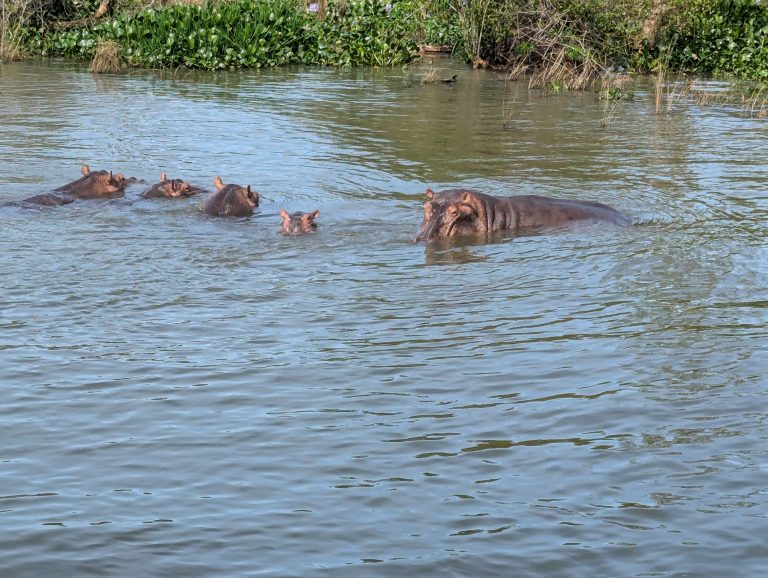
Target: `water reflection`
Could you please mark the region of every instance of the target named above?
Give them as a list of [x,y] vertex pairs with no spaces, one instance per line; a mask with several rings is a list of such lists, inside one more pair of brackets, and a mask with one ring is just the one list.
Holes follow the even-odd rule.
[[465,237],[459,240],[445,239],[427,243],[424,249],[425,259],[425,265],[444,265],[465,264],[475,262],[483,262],[487,260],[487,256],[479,253],[477,250],[473,251],[473,247],[485,244],[486,236],[482,238],[476,239]]

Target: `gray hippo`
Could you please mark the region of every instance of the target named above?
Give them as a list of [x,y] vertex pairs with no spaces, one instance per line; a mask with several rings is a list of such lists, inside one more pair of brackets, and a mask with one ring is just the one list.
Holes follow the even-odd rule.
[[317,228],[315,220],[320,214],[319,210],[315,210],[310,213],[300,212],[289,213],[283,208],[280,213],[282,220],[281,232],[288,235],[298,235],[315,232]]
[[488,233],[496,231],[540,227],[553,227],[580,220],[602,221],[619,225],[630,225],[630,219],[615,209],[598,202],[562,199],[533,195],[522,195],[500,198],[464,189],[457,189],[435,192],[428,188],[426,192],[429,201],[424,204],[424,218],[414,242],[431,240],[468,234]]
[[218,176],[213,181],[217,190],[207,196],[203,202],[202,209],[205,214],[221,217],[241,217],[250,216],[253,212],[254,207],[258,206],[259,202],[259,193],[251,190],[250,185],[244,187],[233,184],[225,185]]
[[166,173],[160,173],[160,182],[154,185],[142,193],[140,196],[147,199],[154,198],[171,198],[188,197],[198,193],[202,190],[192,186],[187,182],[180,179],[168,179]]
[[122,173],[114,174],[110,171],[103,170],[91,171],[87,165],[83,165],[81,171],[83,175],[80,179],[71,182],[55,189],[51,192],[27,198],[22,202],[50,206],[58,206],[71,203],[78,199],[89,199],[120,196],[124,193],[126,179]]

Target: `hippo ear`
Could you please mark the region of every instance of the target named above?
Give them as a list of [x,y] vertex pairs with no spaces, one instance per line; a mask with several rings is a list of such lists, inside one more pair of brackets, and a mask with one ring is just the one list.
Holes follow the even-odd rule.
[[484,220],[486,217],[486,209],[483,201],[475,192],[465,190],[461,196],[457,207],[463,216],[470,216]]
[[434,195],[434,191],[430,188],[428,188],[425,193],[426,195],[429,199],[433,199]]
[[216,176],[213,181],[213,182],[217,189],[223,189],[224,187],[224,185],[220,177],[218,176]]
[[112,181],[113,179],[113,175],[111,170],[109,173],[109,180]]
[[[177,188],[177,184],[175,180],[172,180],[170,184],[170,187],[172,192],[176,192]],[[161,179],[164,181],[167,179]]]
[[248,194],[252,194],[252,192],[250,184],[248,185],[247,185],[246,189],[248,193]]
[[461,203],[466,204],[472,206],[478,202],[478,198],[476,194],[472,191],[464,190],[460,200]]
[[320,215],[320,211],[318,210],[314,210],[310,215],[311,219],[315,219]]
[[161,172],[160,175],[160,182],[165,181],[167,180],[167,176],[165,172]]
[[87,176],[90,174],[90,170],[88,165],[87,164],[83,164],[81,169],[81,173],[85,176]]
[[283,220],[286,221],[290,219],[290,216],[287,211],[283,208],[280,212],[280,215]]

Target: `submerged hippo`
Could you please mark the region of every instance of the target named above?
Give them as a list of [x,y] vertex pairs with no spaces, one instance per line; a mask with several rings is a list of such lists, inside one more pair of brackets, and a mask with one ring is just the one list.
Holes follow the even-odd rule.
[[202,209],[205,214],[221,217],[229,216],[236,217],[250,216],[253,212],[253,208],[259,205],[259,193],[251,190],[250,185],[244,187],[233,184],[225,185],[217,175],[213,182],[218,190],[207,196],[202,205]]
[[289,213],[283,208],[280,213],[282,220],[281,232],[290,235],[298,235],[315,232],[317,228],[315,220],[320,214],[319,210],[315,210],[310,213],[300,212]]
[[503,230],[513,230],[531,227],[552,227],[579,220],[596,220],[621,225],[630,225],[630,219],[615,209],[598,202],[552,198],[534,195],[523,195],[501,198],[463,189],[448,190],[437,192],[427,189],[428,202],[424,204],[425,211],[423,221],[415,240],[417,242],[468,234],[487,233]]
[[188,197],[197,193],[201,190],[192,186],[187,182],[180,179],[168,179],[166,173],[160,173],[160,182],[154,185],[140,195],[144,198],[169,198]]
[[124,193],[126,179],[122,173],[114,174],[110,171],[103,170],[95,171],[90,171],[88,165],[83,165],[81,170],[83,177],[58,188],[49,193],[38,195],[25,199],[24,202],[50,206],[55,206],[68,204],[78,199],[88,199],[119,196]]

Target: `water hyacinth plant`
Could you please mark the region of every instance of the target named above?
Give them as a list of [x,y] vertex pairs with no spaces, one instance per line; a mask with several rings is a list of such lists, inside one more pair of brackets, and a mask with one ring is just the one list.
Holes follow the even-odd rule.
[[356,0],[304,3],[299,0],[234,0],[203,5],[174,4],[162,9],[149,8],[134,14],[125,13],[112,20],[88,28],[47,33],[42,39],[41,48],[45,53],[90,59],[98,39],[105,38],[118,42],[124,61],[133,66],[157,68],[183,65],[192,68],[214,69],[274,66],[295,63],[345,66],[362,65],[391,65],[409,62],[416,55],[416,47],[407,29],[408,19],[396,11],[396,4],[379,0]]

